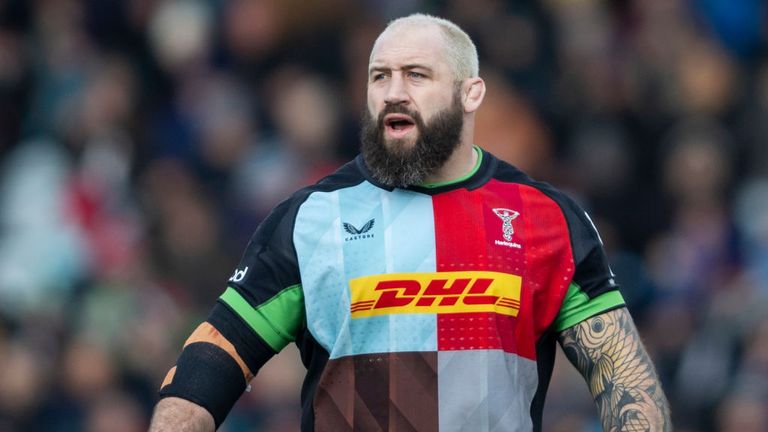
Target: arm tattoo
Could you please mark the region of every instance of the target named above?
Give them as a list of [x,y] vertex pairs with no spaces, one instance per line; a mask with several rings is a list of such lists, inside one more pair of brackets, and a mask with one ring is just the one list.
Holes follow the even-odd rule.
[[562,332],[558,338],[567,357],[585,378],[596,403],[604,430],[612,432],[635,431],[672,431],[668,405],[652,363],[640,340],[638,333],[626,308],[622,308],[598,315]]

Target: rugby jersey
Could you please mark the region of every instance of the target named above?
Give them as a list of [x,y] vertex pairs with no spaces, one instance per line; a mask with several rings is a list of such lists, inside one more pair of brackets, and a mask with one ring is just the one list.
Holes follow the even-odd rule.
[[[384,187],[372,177],[360,156],[313,186],[300,190],[276,207],[256,231],[226,289],[205,324],[208,333],[187,342],[209,344],[237,361],[243,373],[242,389],[269,357],[290,343],[297,343],[307,372],[302,391],[302,431],[540,431],[543,403],[553,366],[557,333],[590,317],[624,305],[596,231],[588,216],[573,200],[547,184],[534,181],[518,169],[477,148],[479,156],[475,169],[467,177],[445,184],[399,188]],[[162,396],[174,395],[197,401],[206,399],[185,391],[174,391],[172,373],[161,391]]]

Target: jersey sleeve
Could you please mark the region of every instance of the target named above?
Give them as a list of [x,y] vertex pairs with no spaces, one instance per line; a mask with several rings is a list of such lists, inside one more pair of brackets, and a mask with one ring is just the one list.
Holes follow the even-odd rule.
[[570,231],[575,270],[573,278],[569,286],[560,310],[554,322],[554,330],[561,331],[567,329],[590,317],[625,305],[624,300],[615,281],[615,277],[611,270],[598,232],[587,213],[569,198],[564,210]]
[[303,296],[297,259],[293,242],[293,230],[296,212],[292,209],[294,201],[287,201],[276,208],[257,230],[249,244],[238,266],[228,281],[228,286],[217,302],[238,319],[236,323],[248,334],[261,340],[274,352],[278,352],[288,344],[295,340],[297,332],[304,322],[304,311]]
[[207,409],[212,415],[218,427],[259,369],[275,354],[295,339],[304,322],[304,302],[296,256],[292,236],[296,207],[295,200],[291,199],[277,206],[257,229],[220,297],[207,318],[192,334],[186,342],[174,368],[169,372],[160,389],[160,397],[174,396],[189,400]]

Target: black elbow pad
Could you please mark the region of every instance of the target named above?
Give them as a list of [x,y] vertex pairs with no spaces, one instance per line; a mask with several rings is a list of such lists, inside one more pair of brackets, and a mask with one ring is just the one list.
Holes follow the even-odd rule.
[[162,387],[160,391],[160,398],[172,396],[183,398],[201,406],[211,413],[218,428],[247,386],[246,379],[240,366],[225,350],[213,344],[204,342],[196,342],[186,346],[177,361],[176,366],[169,383]]

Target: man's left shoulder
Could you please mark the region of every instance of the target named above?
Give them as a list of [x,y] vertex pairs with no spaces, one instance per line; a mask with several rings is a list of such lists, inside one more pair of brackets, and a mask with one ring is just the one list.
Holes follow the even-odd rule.
[[512,187],[521,187],[530,188],[535,190],[542,195],[548,198],[566,211],[579,207],[575,200],[564,191],[548,182],[536,179],[518,167],[510,163],[498,158],[491,153],[484,151],[485,155],[484,157],[488,157],[492,166],[492,171],[491,178],[499,182],[508,184]]

